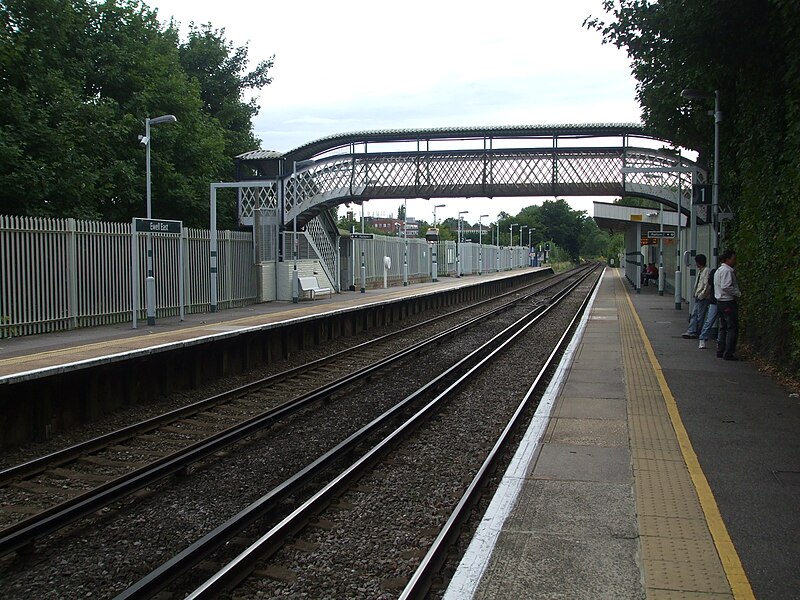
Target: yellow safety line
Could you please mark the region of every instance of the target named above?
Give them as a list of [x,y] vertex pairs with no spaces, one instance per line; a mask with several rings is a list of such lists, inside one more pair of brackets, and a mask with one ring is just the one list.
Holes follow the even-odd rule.
[[626,290],[626,296],[657,379],[685,462],[700,502],[707,524],[723,566],[734,598],[744,600],[755,599],[753,591],[723,520],[712,491],[705,476],[681,419],[675,399],[670,390],[643,325],[634,306],[627,286],[623,286]]

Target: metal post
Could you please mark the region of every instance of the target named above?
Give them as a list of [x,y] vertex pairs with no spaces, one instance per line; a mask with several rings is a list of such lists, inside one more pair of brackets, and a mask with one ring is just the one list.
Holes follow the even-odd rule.
[[297,261],[298,244],[297,235],[297,199],[298,195],[297,190],[297,162],[293,162],[292,185],[292,207],[294,211],[293,226],[293,233],[292,254],[293,262],[292,285],[292,303],[299,303],[299,275]]
[[681,310],[682,278],[681,251],[682,232],[681,230],[682,212],[682,201],[681,178],[680,172],[677,172],[678,184],[677,188],[678,192],[678,214],[676,244],[676,260],[675,283],[675,310]]
[[[437,240],[432,243],[432,254],[431,252],[432,260],[432,281],[434,282],[438,281],[438,235]],[[434,205],[433,210],[433,227],[437,229],[437,224],[436,209],[441,207],[445,207],[445,204],[438,205]]]
[[137,329],[137,324],[139,305],[139,274],[138,241],[139,237],[135,227],[135,219],[133,217],[131,227],[131,238],[132,242],[131,249],[131,271],[132,279],[131,283],[132,295],[132,328]]
[[461,222],[462,220],[461,213],[458,214],[457,235],[456,257],[457,267],[457,277],[461,277],[460,255],[461,235]]
[[[658,287],[658,292],[659,296],[663,296],[664,292],[665,276],[663,254],[664,237],[659,237],[659,264]],[[660,207],[659,217],[660,225],[660,230],[663,236],[664,226],[664,214],[663,203]]]
[[217,274],[217,224],[216,197],[217,189],[216,185],[211,183],[210,218],[209,248],[210,252],[210,312],[216,312],[218,303],[218,290],[217,285],[218,281]]
[[[697,254],[697,240],[698,236],[697,219],[697,206],[694,200],[694,194],[692,194],[691,213],[690,248],[691,263],[690,266],[691,292],[689,295],[689,315],[693,314],[696,300],[694,294],[697,284],[697,277],[698,273],[695,258]],[[704,190],[701,189],[702,200],[704,200]]]
[[438,260],[437,256],[438,252],[438,240],[433,242],[432,249],[432,281],[434,282],[438,281]]
[[510,229],[510,242],[509,246],[510,256],[510,262],[509,260],[510,269],[513,269],[515,265],[514,257],[513,244],[513,230],[515,226],[519,226],[519,224],[511,224]]
[[720,110],[720,99],[719,90],[715,90],[714,95],[715,100],[714,117],[715,124],[714,137],[714,164],[712,194],[712,241],[713,247],[712,251],[713,257],[711,263],[713,268],[718,267],[717,263],[719,251],[719,225],[718,221],[719,203],[719,179],[720,147],[720,125],[722,118],[722,114]]
[[179,246],[179,287],[180,317],[182,323],[185,319],[185,293],[184,270],[184,229],[182,223],[178,240]]
[[466,214],[470,211],[459,211],[458,214],[458,235],[456,251],[457,263],[457,276],[460,277],[462,276],[461,262],[460,250],[462,231],[462,215]]
[[[146,152],[146,205],[147,219],[152,219],[151,202],[151,161],[150,157],[151,143],[151,139],[150,130],[151,124],[168,123],[175,123],[177,120],[174,115],[163,115],[155,118],[146,117],[145,122],[145,133],[144,137],[140,137],[140,142],[145,146]],[[156,303],[156,293],[153,264],[152,234],[148,232],[147,237],[146,251],[147,255],[147,266],[146,291],[147,319],[148,325],[155,325]]]
[[404,253],[403,276],[403,285],[408,287],[408,247],[407,224],[407,201],[408,200],[404,199],[404,231],[403,231],[405,240],[404,247]]
[[360,292],[365,294],[366,288],[366,275],[365,258],[365,254],[362,249],[361,256],[361,285]]
[[485,215],[479,215],[479,255],[478,274],[481,275],[482,273],[482,218],[490,216],[487,214]]
[[[152,235],[149,231],[146,235],[146,308],[147,324],[151,326],[155,324],[156,300],[153,261]],[[151,120],[148,116],[145,121],[146,174],[146,207],[147,219],[152,219],[151,202],[151,161],[150,154],[151,150],[150,137],[150,124]]]

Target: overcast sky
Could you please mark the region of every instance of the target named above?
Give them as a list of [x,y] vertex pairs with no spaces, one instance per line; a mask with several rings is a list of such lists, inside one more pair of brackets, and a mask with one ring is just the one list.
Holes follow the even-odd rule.
[[[184,32],[190,21],[225,29],[227,39],[239,46],[247,44],[253,65],[274,55],[273,82],[258,94],[259,113],[253,124],[264,149],[287,151],[315,139],[337,133],[379,129],[431,127],[603,123],[639,123],[641,113],[635,99],[635,84],[625,52],[601,43],[601,35],[582,26],[587,16],[603,16],[602,0],[495,0],[477,3],[472,0],[406,0],[399,2],[380,0],[306,0],[302,2],[263,0],[144,0],[158,10],[161,21],[174,17]],[[478,214],[491,214],[491,221],[501,209],[512,214],[531,204],[540,204],[545,199],[497,198],[492,201],[446,199],[447,207],[438,209],[437,217],[455,216],[458,210],[471,210],[466,219],[476,223]],[[431,221],[431,201],[409,200],[408,215]],[[365,206],[368,214],[396,213],[398,201],[371,201]],[[565,198],[574,208],[591,213],[591,200]]]

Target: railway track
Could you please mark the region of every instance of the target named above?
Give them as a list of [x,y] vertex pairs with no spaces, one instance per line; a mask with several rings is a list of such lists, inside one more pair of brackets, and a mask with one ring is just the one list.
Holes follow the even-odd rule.
[[[295,597],[386,597],[424,598],[462,525],[513,436],[534,407],[547,372],[587,300],[597,278],[588,273],[544,304],[514,309],[515,318],[478,347],[288,479],[122,592],[115,600],[147,599],[170,585],[170,591],[193,598],[214,598],[238,586],[241,597],[284,595]],[[530,355],[530,346],[539,342],[538,323],[559,310],[569,313],[569,325],[532,374],[513,382],[506,393],[498,395],[494,369],[497,362],[524,362]],[[358,456],[303,501],[293,501],[291,510],[282,506],[287,497],[296,496],[311,475],[355,452]],[[208,558],[225,566],[191,591],[200,576],[189,571]],[[252,525],[269,515],[282,514],[263,535]],[[470,458],[451,465],[454,451]],[[425,510],[428,497],[436,497],[436,503]],[[241,546],[249,534],[254,539],[245,549]],[[562,302],[572,301],[572,306],[564,309]],[[388,535],[390,540],[376,535],[377,531]]]
[[[0,532],[0,555],[31,548],[34,541],[133,493],[152,485],[171,474],[184,473],[193,465],[248,437],[350,388],[386,369],[390,369],[430,347],[507,310],[513,305],[547,293],[562,277],[556,277],[547,282],[538,282],[525,291],[514,291],[489,303],[483,302],[370,341],[312,363],[204,400],[187,407],[94,439],[82,444],[0,472],[5,515],[22,515]],[[450,324],[454,318],[463,321],[455,327]],[[395,351],[397,345],[408,347],[405,351]]]

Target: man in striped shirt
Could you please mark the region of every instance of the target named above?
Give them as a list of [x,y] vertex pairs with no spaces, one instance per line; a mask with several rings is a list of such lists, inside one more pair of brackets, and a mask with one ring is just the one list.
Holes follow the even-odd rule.
[[717,356],[727,360],[738,360],[735,352],[738,335],[738,298],[742,295],[737,283],[734,269],[736,262],[736,253],[730,250],[726,250],[719,257],[721,264],[714,274],[714,291],[717,302],[718,315],[720,320],[719,327],[719,334],[717,342]]

